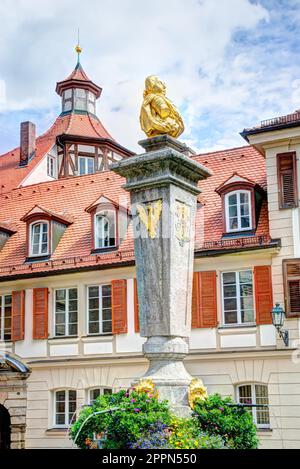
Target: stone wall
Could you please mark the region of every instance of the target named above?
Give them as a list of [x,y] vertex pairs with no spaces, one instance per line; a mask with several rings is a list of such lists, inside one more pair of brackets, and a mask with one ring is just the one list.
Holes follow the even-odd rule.
[[11,449],[21,449],[25,448],[26,415],[27,409],[27,379],[30,373],[21,373],[8,370],[0,370],[0,402],[9,412],[11,420]]

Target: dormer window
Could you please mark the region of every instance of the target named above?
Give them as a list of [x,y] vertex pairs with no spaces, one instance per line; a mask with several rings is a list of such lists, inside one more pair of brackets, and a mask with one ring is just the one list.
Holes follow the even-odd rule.
[[98,249],[113,247],[115,247],[117,243],[116,236],[116,212],[113,210],[103,210],[95,215],[95,248]]
[[30,256],[44,256],[49,254],[49,222],[38,221],[31,224],[30,227],[30,244],[29,248]]
[[27,224],[27,261],[42,260],[48,259],[55,250],[60,241],[60,240],[68,226],[72,223],[70,217],[65,214],[56,214],[50,211],[35,205],[21,220]]
[[227,193],[225,196],[226,227],[226,232],[230,232],[250,230],[252,229],[251,210],[251,192],[244,190],[238,190]]
[[263,202],[266,197],[264,189],[253,181],[252,181],[235,173],[215,190],[220,195],[222,202],[223,236],[247,236],[254,235],[256,230]]

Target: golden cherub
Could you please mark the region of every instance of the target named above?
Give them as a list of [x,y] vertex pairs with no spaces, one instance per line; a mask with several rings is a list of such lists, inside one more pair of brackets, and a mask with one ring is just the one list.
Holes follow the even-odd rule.
[[208,396],[207,391],[203,384],[201,380],[197,378],[193,378],[189,386],[188,395],[188,399],[190,407],[193,409],[195,404],[198,399],[203,400],[207,398]]
[[144,97],[140,114],[140,124],[142,129],[149,138],[164,134],[167,134],[175,138],[182,134],[184,130],[184,124],[181,115],[171,101],[166,96],[166,85],[157,76],[151,75],[146,78],[145,83]]
[[158,393],[152,380],[148,378],[143,378],[145,379],[141,379],[134,387],[134,390],[139,393],[146,392],[144,393],[149,393],[156,397],[158,397]]

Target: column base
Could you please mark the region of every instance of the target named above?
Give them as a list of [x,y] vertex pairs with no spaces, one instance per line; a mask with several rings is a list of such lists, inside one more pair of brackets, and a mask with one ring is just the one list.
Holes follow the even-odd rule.
[[151,379],[153,382],[158,393],[160,400],[167,400],[173,413],[179,417],[187,417],[191,415],[191,410],[188,403],[188,389],[193,377],[188,373],[182,361],[188,353],[188,346],[182,337],[163,337],[155,336],[148,339],[143,348],[144,355],[149,359],[149,367],[145,374],[139,379]]

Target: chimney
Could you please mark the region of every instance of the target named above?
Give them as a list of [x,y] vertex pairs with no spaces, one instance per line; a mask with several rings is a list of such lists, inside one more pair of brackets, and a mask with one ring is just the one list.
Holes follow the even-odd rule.
[[22,122],[20,126],[20,166],[24,166],[28,164],[28,163],[35,155],[36,133],[36,126],[32,122],[26,121],[28,122]]

